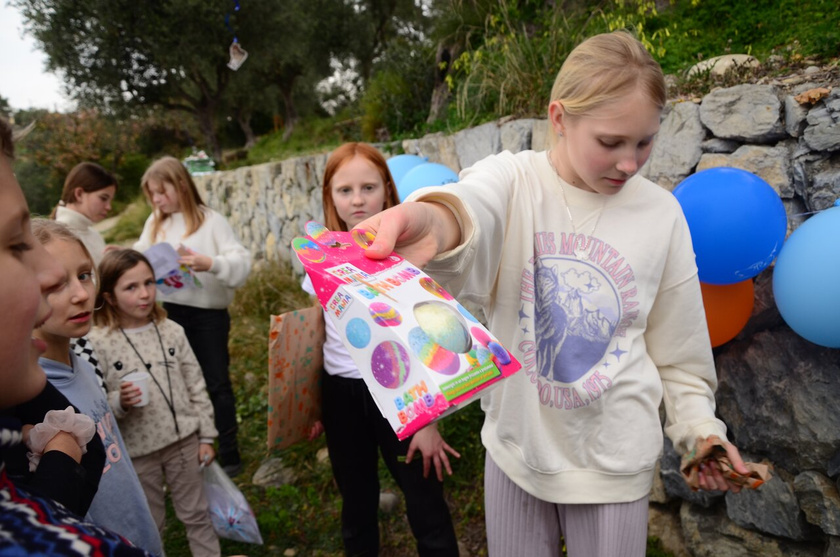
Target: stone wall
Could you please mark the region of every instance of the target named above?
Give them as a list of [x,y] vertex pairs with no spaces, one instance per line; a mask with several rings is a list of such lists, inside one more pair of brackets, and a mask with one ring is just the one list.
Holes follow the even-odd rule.
[[[720,383],[717,395],[719,415],[730,427],[730,436],[749,460],[770,462],[775,466],[774,479],[755,492],[711,494],[689,492],[678,473],[679,457],[668,442],[660,464],[660,472],[651,495],[650,533],[661,538],[669,550],[680,556],[840,556],[840,351],[818,347],[799,337],[786,326],[776,308],[772,294],[771,269],[756,277],[756,306],[750,322],[736,339],[714,351]],[[651,157],[641,172],[670,190],[695,171],[718,166],[738,167],[759,175],[778,192],[787,210],[791,232],[812,212],[830,207],[840,195],[840,86],[814,103],[800,104],[793,96],[823,84],[803,83],[789,89],[772,84],[738,86],[714,91],[700,101],[671,103],[664,113],[662,127]],[[196,180],[208,204],[228,215],[233,226],[256,259],[294,260],[288,246],[308,219],[321,220],[320,185],[327,154],[319,154],[204,176]],[[542,120],[501,120],[449,135],[439,133],[380,147],[384,150],[420,154],[459,171],[491,153],[546,147],[546,123]]]

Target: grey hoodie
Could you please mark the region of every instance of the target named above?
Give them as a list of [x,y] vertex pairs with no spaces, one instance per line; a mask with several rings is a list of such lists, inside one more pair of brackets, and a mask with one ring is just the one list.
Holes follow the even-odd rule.
[[96,381],[95,373],[91,365],[70,351],[71,366],[44,358],[38,359],[50,382],[74,405],[83,413],[91,417],[94,421],[105,448],[106,459],[100,484],[87,515],[88,520],[122,535],[136,545],[156,555],[163,555],[161,538],[152,518],[148,504],[106,397]]

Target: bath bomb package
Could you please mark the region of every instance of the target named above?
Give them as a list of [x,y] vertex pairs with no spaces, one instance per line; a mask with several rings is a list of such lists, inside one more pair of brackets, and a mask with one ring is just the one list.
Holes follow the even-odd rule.
[[374,238],[364,231],[332,232],[314,221],[305,225],[307,236],[295,238],[291,245],[310,277],[321,305],[343,338],[346,348],[356,364],[381,412],[402,441],[429,423],[448,414],[477,397],[487,388],[520,369],[521,365],[497,339],[456,300],[430,277],[395,253],[383,260],[369,259],[363,254]]

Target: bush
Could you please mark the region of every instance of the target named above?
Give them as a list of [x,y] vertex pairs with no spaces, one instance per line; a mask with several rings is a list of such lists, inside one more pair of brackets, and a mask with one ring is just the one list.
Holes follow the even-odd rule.
[[388,140],[397,135],[416,130],[424,124],[429,111],[429,105],[433,87],[434,54],[428,45],[407,39],[392,41],[382,59],[376,65],[373,76],[368,82],[360,102],[360,107],[362,114],[361,126],[363,139],[371,142]]
[[139,238],[146,220],[151,213],[151,208],[144,196],[141,195],[132,202],[120,213],[120,217],[115,226],[108,230],[103,235],[107,244],[119,244],[130,243]]
[[525,116],[544,116],[554,79],[567,55],[583,38],[592,21],[583,10],[567,11],[562,3],[550,4],[525,11],[516,4],[502,1],[497,11],[488,15],[483,43],[477,48],[465,51],[453,64],[453,73],[449,78],[450,86],[456,89],[458,116],[464,120],[471,115],[490,114],[496,117],[504,115]]
[[[754,55],[762,62],[773,53],[791,57],[809,57],[828,58],[840,55],[840,12],[833,0],[755,0],[751,2],[733,3],[727,0],[707,0],[695,1],[672,1],[672,6],[658,14],[651,14],[645,22],[647,31],[660,35],[658,59],[666,73],[675,73],[686,69],[698,61],[731,52]],[[798,48],[792,49],[785,48],[795,44]]]
[[832,0],[757,0],[753,2],[733,3],[727,0],[671,0],[661,11],[654,0],[607,0],[592,8],[590,3],[577,1],[543,2],[536,0],[506,1],[485,3],[450,0],[450,8],[465,20],[475,16],[476,9],[484,17],[485,27],[480,33],[467,33],[461,44],[467,49],[454,61],[448,81],[457,98],[457,117],[448,121],[477,123],[507,115],[544,117],[553,81],[568,53],[585,38],[597,33],[623,29],[632,31],[660,63],[666,73],[680,73],[699,61],[730,52],[752,54],[763,62],[773,53],[793,62],[809,58],[822,59],[840,56],[840,12]]

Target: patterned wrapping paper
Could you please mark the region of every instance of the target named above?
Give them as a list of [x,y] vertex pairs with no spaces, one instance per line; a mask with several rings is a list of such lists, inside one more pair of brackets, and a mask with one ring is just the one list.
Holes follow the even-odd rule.
[[321,417],[321,398],[320,375],[323,365],[323,346],[325,335],[322,309],[316,306],[272,316],[269,336],[268,449],[283,449],[308,437],[311,426]]
[[699,466],[704,463],[716,467],[726,479],[735,484],[739,485],[743,488],[756,489],[772,478],[769,465],[748,462],[744,463],[749,472],[745,475],[735,471],[726,453],[723,441],[718,437],[713,435],[706,439],[698,438],[693,450],[683,456],[680,468],[682,476],[693,491],[699,491]]

